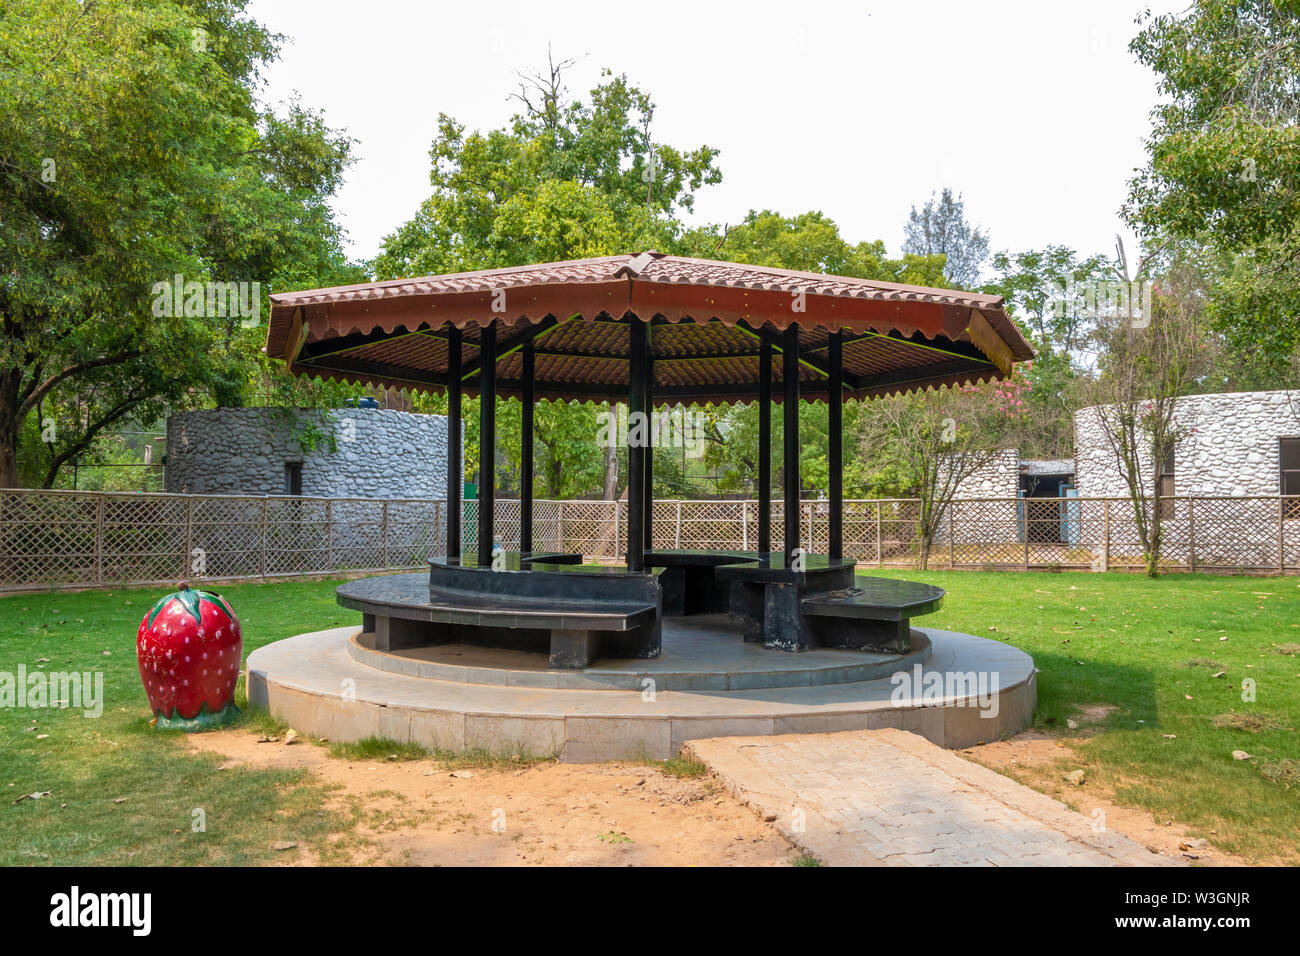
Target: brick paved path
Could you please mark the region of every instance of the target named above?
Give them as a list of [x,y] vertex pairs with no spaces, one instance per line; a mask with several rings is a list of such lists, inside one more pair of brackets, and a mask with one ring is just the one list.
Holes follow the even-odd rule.
[[820,734],[715,738],[688,742],[682,751],[704,761],[739,798],[780,829],[797,846],[828,865],[939,866],[1179,865],[1181,861],[1155,854],[1121,834],[1093,831],[1093,821],[1051,798],[905,731],[889,729]]

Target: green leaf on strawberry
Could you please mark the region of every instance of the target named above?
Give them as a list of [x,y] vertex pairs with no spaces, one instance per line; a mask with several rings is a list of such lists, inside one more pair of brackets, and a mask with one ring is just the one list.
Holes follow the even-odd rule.
[[181,602],[186,609],[194,618],[196,622],[201,622],[201,613],[199,605],[201,593],[187,587],[182,587],[180,591],[175,595]]

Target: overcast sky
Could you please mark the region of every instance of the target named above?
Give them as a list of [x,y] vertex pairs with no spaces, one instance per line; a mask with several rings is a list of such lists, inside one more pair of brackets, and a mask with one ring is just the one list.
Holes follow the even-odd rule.
[[295,93],[357,139],[356,161],[336,202],[354,258],[369,258],[428,194],[428,150],[440,111],[475,129],[502,127],[515,110],[507,96],[518,86],[517,72],[544,68],[548,42],[558,57],[581,57],[567,81],[571,94],[586,95],[606,66],[650,92],[656,104],[654,138],[685,149],[707,143],[721,150],[722,183],[699,193],[695,220],[734,224],[751,208],[770,208],[788,215],[815,208],[834,218],[849,241],[884,239],[891,255],[898,255],[909,208],[945,184],[964,195],[968,219],[988,231],[995,251],[1068,244],[1085,253],[1111,253],[1117,230],[1134,246],[1118,215],[1134,169],[1142,165],[1155,79],[1126,50],[1142,7],[1165,13],[1187,4],[1129,0],[817,2],[519,2],[426,3],[398,0],[251,0],[250,13],[287,39],[281,58],[267,73],[266,98],[280,102]]

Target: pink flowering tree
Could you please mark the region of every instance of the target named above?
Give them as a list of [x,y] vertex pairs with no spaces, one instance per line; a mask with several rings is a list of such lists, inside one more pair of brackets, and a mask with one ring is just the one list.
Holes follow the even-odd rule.
[[906,468],[910,494],[918,501],[913,540],[918,568],[927,569],[934,541],[963,483],[994,460],[1003,449],[1016,446],[1025,419],[1026,399],[1030,386],[1023,367],[1017,366],[1006,379],[991,378],[980,383],[893,396],[865,403],[860,416],[859,451],[867,461],[888,459]]

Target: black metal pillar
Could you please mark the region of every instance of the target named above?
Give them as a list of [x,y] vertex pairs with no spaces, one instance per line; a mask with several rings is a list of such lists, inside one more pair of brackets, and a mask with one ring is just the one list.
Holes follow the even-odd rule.
[[647,445],[645,457],[645,501],[644,530],[645,550],[652,550],[653,528],[653,512],[654,490],[653,482],[654,466],[654,414],[653,391],[654,367],[653,346],[650,328],[647,323],[646,333],[647,343],[644,408],[647,418]]
[[647,325],[634,316],[629,316],[628,463],[628,526],[626,563],[629,571],[642,572],[645,568],[645,499],[646,495],[645,436],[644,419],[639,430],[636,426],[637,418],[644,418],[645,406],[648,344]]
[[842,356],[842,332],[836,331],[829,336],[828,419],[829,443],[828,454],[829,480],[828,553],[831,558],[843,558],[843,423],[842,386],[843,371]]
[[448,403],[447,418],[448,422],[447,441],[448,458],[446,495],[447,503],[447,530],[446,553],[449,558],[458,558],[461,554],[462,528],[462,487],[463,477],[461,395],[462,355],[462,334],[460,329],[451,326],[447,334],[448,355],[446,388]]
[[495,479],[496,345],[496,327],[494,322],[480,331],[480,419],[479,452],[478,525],[477,563],[481,567],[491,566],[494,540]]
[[800,496],[799,389],[799,327],[792,323],[783,333],[782,351],[783,399],[783,486],[784,508],[784,549],[786,561],[792,562],[800,543]]
[[522,348],[521,443],[520,507],[520,550],[525,553],[532,550],[533,490],[534,478],[534,422],[535,400],[535,345],[530,341]]
[[758,472],[758,539],[757,550],[761,553],[771,552],[771,415],[772,345],[766,338],[760,343],[759,372],[759,403]]

